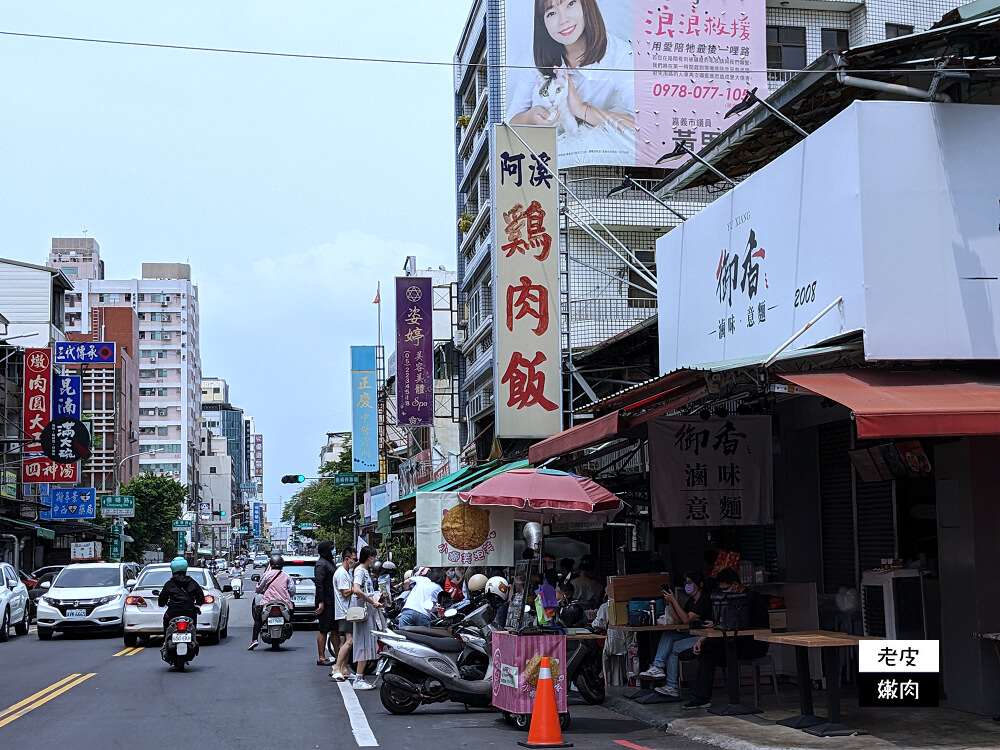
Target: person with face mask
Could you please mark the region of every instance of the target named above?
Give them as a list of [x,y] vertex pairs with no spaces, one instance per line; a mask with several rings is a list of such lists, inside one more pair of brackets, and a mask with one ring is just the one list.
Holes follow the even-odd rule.
[[333,633],[332,642],[334,653],[339,652],[340,640],[340,635],[335,626],[335,607],[333,579],[336,573],[336,564],[333,559],[333,542],[325,540],[319,543],[318,548],[319,559],[316,564],[314,574],[318,623],[317,645],[318,651],[317,666],[330,666],[334,664],[326,657],[326,652],[328,637]]
[[444,591],[450,595],[452,604],[456,604],[464,599],[466,594],[464,582],[464,568],[450,568],[447,572],[447,579],[444,585]]
[[[656,692],[667,697],[679,698],[679,653],[694,646],[699,639],[679,631],[665,631],[661,635],[655,658],[651,666],[639,675],[642,679],[653,680],[666,678],[666,685],[655,688]],[[685,593],[688,597],[682,607],[672,591],[664,589],[664,600],[675,624],[693,625],[696,620],[704,622],[711,620],[712,606],[711,598],[705,588],[705,578],[700,572],[692,571],[685,575]]]

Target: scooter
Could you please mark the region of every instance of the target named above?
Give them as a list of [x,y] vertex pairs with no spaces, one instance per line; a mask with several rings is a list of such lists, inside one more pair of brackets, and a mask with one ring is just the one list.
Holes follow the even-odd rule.
[[[584,700],[591,705],[603,704],[606,694],[602,663],[602,648],[595,639],[573,639],[567,641],[566,672],[567,680],[575,686]],[[569,602],[559,608],[558,619],[563,626],[591,629],[578,602]]]
[[188,617],[180,616],[170,620],[167,627],[161,653],[163,660],[179,671],[184,671],[186,664],[196,656],[199,649],[196,634],[196,624],[194,620]]
[[241,598],[243,591],[243,582],[241,574],[238,573],[230,579],[234,598],[238,599]]
[[[386,709],[395,714],[411,714],[419,705],[450,701],[476,707],[486,707],[492,703],[492,656],[490,649],[492,634],[491,625],[497,610],[488,602],[475,609],[452,628],[400,628],[396,630],[376,631],[376,635],[382,647],[376,677],[381,676],[380,700]],[[455,617],[455,611],[449,610],[445,618]]]
[[262,621],[261,639],[270,645],[273,650],[279,649],[281,644],[292,636],[293,632],[291,613],[286,605],[278,599],[263,603],[261,615]]

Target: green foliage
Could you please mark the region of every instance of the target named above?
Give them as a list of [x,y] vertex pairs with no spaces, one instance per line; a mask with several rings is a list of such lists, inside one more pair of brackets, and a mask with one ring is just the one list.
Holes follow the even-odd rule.
[[458,225],[459,231],[466,234],[472,226],[475,218],[472,214],[463,211],[459,220]]
[[133,538],[134,542],[125,542],[124,561],[141,561],[144,552],[163,546],[165,552],[175,549],[176,535],[172,529],[172,521],[180,517],[188,491],[187,487],[167,476],[146,473],[139,476],[120,488],[120,495],[135,495],[135,518],[129,518],[125,533]]
[[[302,487],[285,505],[281,519],[283,523],[312,523],[318,525],[313,531],[305,530],[299,532],[304,536],[310,536],[318,541],[331,540],[338,550],[353,543],[354,525],[349,522],[344,526],[341,519],[354,513],[354,490],[348,486],[335,487],[332,478],[334,474],[352,472],[350,440],[348,440],[337,461],[327,462],[320,471],[320,476],[331,478],[312,481]],[[359,500],[362,496],[365,477],[362,473],[358,494]]]
[[398,534],[394,535],[384,535],[379,548],[379,560],[391,560],[396,565],[400,578],[406,570],[414,569],[416,550],[414,544],[414,536],[407,534]]
[[463,114],[458,116],[457,123],[462,129],[466,128],[471,120],[471,116]]

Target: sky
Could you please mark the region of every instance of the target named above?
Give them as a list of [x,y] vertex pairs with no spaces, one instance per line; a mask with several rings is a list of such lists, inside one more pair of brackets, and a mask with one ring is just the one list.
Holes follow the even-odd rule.
[[[377,343],[376,288],[382,282],[384,331],[391,331],[391,284],[409,254],[417,257],[418,268],[455,267],[454,129],[453,76],[451,67],[293,59],[0,36],[0,256],[44,265],[54,237],[91,236],[100,244],[106,278],[139,278],[142,262],[190,262],[200,298],[203,374],[227,379],[232,402],[254,417],[265,442],[265,496],[272,521],[295,489],[279,482],[284,473],[314,474],[326,432],[350,429],[349,346]],[[42,3],[4,1],[0,31],[195,46],[342,56],[451,62],[471,1],[443,0],[382,4],[324,0],[150,3],[62,0]],[[391,352],[391,332],[382,334]]]

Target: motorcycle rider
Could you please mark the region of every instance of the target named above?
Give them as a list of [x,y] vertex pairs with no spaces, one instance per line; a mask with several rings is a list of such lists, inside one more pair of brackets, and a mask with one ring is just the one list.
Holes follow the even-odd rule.
[[188,617],[197,623],[197,616],[201,611],[197,608],[205,602],[205,595],[201,586],[192,578],[187,575],[188,564],[185,558],[178,556],[173,559],[170,564],[172,575],[164,585],[158,596],[158,605],[166,608],[163,618],[164,634],[170,621],[176,617]]
[[259,635],[262,628],[263,614],[263,603],[276,600],[282,602],[290,612],[294,611],[292,598],[296,590],[296,585],[290,576],[283,572],[284,559],[276,553],[270,557],[268,567],[262,575],[256,590],[256,594],[252,610],[254,622],[253,626],[252,641],[247,650],[253,651],[259,644]]

